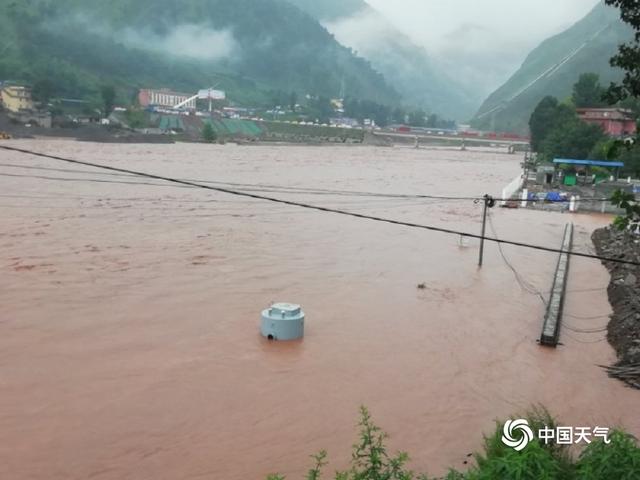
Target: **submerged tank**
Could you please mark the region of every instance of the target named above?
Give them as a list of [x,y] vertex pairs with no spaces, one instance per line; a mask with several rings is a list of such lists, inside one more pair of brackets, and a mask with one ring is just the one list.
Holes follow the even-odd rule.
[[270,340],[276,340],[283,341],[301,339],[304,335],[304,325],[305,315],[300,305],[288,303],[275,303],[270,308],[263,311],[262,316],[261,331],[262,335]]

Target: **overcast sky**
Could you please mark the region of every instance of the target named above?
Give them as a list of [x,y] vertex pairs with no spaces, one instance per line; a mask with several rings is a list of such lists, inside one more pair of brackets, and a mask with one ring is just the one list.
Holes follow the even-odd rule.
[[[517,69],[529,52],[545,39],[564,30],[583,17],[597,4],[597,0],[368,0],[369,4],[381,12],[392,22],[435,56],[448,58],[455,62],[472,62],[477,65],[492,65],[495,69],[487,78],[487,82],[492,83],[504,81]],[[501,55],[496,62],[496,53]]]
[[538,43],[553,34],[562,31],[583,17],[597,4],[599,0],[401,0],[367,0],[369,4],[383,13],[387,18],[429,49],[440,49],[445,47],[451,36],[462,34],[471,29],[484,31],[489,40],[507,39],[511,42],[532,48]]

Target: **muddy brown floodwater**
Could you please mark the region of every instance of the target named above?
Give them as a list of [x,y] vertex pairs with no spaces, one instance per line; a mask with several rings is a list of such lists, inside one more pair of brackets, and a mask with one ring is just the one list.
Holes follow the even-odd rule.
[[[2,151],[0,162],[0,478],[13,480],[126,479],[260,479],[276,471],[298,479],[309,465],[309,455],[327,448],[333,469],[346,466],[356,433],[357,408],[364,403],[390,435],[390,448],[411,452],[414,469],[440,475],[449,467],[462,468],[467,453],[481,448],[482,433],[491,431],[494,421],[542,402],[568,426],[622,426],[640,435],[639,394],[608,378],[597,365],[611,363],[615,357],[603,334],[577,333],[606,325],[608,272],[595,260],[572,260],[563,346],[554,351],[537,346],[545,308],[539,298],[520,287],[495,245],[488,243],[483,270],[477,268],[478,243],[457,237],[169,185]],[[269,195],[404,220],[479,233],[481,207],[469,201],[442,201],[316,194],[290,188],[468,196],[499,192],[519,173],[521,157],[496,153],[396,148],[167,145],[105,145],[56,140],[8,141],[23,148],[155,173],[229,184],[266,184]],[[609,221],[607,217],[493,209],[492,218],[499,236],[558,248],[566,221],[577,223],[576,249],[591,252],[590,232]],[[301,302],[307,314],[305,340],[292,343],[270,343],[259,336],[259,313],[273,301]],[[506,246],[503,253],[526,280],[547,294],[557,260],[556,255]]]

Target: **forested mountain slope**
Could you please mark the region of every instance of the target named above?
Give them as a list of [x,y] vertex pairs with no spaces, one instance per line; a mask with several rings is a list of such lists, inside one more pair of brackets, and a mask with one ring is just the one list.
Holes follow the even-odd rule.
[[602,83],[606,85],[621,78],[623,73],[609,66],[609,60],[616,52],[619,44],[626,42],[632,38],[632,31],[620,21],[618,10],[600,3],[586,17],[567,30],[545,41],[529,54],[522,66],[511,78],[485,101],[472,122],[473,126],[485,130],[527,133],[529,117],[541,99],[549,95],[557,97],[562,100],[571,95],[572,87],[578,80],[581,74],[591,72],[599,74]]
[[95,91],[97,86],[106,82],[114,83],[122,90],[145,86],[164,86],[191,91],[221,82],[223,87],[250,102],[258,90],[265,91],[270,89],[333,97],[338,95],[346,83],[349,96],[396,104],[400,96],[369,63],[338,43],[316,20],[283,0],[109,0],[0,0],[0,78],[34,82],[43,78],[50,79],[59,94],[81,96]]

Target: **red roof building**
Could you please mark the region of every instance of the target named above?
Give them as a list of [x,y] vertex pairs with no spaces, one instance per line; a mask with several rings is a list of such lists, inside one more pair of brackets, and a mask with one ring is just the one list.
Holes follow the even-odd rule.
[[636,122],[631,111],[626,109],[618,108],[578,108],[577,112],[580,118],[587,123],[599,125],[607,135],[614,137],[622,137],[636,134],[637,128]]

